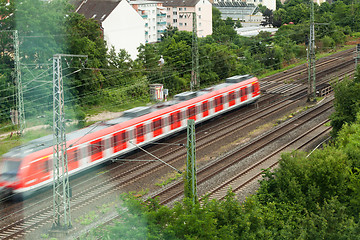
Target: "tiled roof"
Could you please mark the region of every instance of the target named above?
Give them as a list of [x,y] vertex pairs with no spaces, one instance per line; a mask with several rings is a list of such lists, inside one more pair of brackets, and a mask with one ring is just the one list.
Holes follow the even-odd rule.
[[193,7],[200,1],[198,0],[164,0],[163,6],[166,7],[179,7],[177,6],[184,7]]
[[104,21],[116,7],[120,2],[122,0],[84,0],[82,1],[77,1],[75,2],[79,5],[75,5],[76,9],[79,14],[83,14],[86,18],[92,18],[99,21],[100,22]]

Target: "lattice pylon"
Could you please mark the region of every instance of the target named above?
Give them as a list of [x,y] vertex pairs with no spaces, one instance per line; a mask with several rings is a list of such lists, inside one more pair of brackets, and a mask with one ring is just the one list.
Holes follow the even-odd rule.
[[64,111],[64,97],[62,73],[61,60],[61,55],[54,55],[53,60],[53,113],[54,111],[53,120],[54,141],[53,152],[53,228],[62,229],[66,229],[71,228],[70,201],[70,190],[68,172],[68,166],[66,150],[65,114]]

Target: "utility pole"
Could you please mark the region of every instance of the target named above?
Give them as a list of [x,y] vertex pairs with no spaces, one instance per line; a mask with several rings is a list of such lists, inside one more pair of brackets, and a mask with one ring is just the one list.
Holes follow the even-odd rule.
[[357,44],[356,50],[355,65],[355,71],[357,69],[358,63],[358,59],[360,59],[360,44]]
[[200,82],[199,61],[198,40],[197,31],[197,16],[195,10],[193,11],[195,12],[181,12],[179,13],[179,17],[184,18],[190,18],[192,14],[192,18],[193,20],[192,27],[192,65],[191,78],[190,87],[191,91],[198,90],[200,86]]
[[19,45],[18,30],[1,30],[0,32],[13,32],[14,52],[15,73],[16,97],[16,109],[14,117],[14,124],[18,125],[19,131],[18,129],[18,134],[21,135],[23,134],[25,127],[25,117],[24,108],[23,95],[22,86],[21,75],[19,51]]
[[316,101],[316,79],[315,60],[315,42],[314,21],[314,4],[313,0],[310,0],[310,33],[308,49],[308,101]]
[[191,91],[196,90],[198,90],[200,86],[199,71],[199,56],[198,45],[197,26],[197,17],[196,12],[194,12],[192,13],[193,17],[192,36],[192,63],[191,82]]
[[52,230],[64,230],[66,231],[72,227],[70,209],[70,191],[68,171],[67,151],[66,140],[65,124],[64,101],[64,97],[63,82],[61,61],[62,57],[88,57],[85,55],[77,55],[55,54],[53,57],[53,130],[53,139],[54,143],[53,148],[53,221]]
[[18,114],[19,134],[20,135],[22,135],[24,131],[25,127],[25,115],[24,110],[23,93],[22,88],[21,73],[19,55],[19,45],[18,30],[13,30],[14,36],[15,58],[15,62],[16,82],[16,102]]
[[187,154],[186,175],[186,179],[184,192],[185,196],[193,200],[193,203],[197,202],[197,193],[196,172],[196,159],[195,128],[195,121],[191,119],[190,118],[187,122]]

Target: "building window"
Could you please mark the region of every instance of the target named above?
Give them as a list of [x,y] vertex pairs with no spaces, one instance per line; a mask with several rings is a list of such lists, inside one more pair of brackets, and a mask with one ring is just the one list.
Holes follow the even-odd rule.
[[177,21],[177,19],[173,19],[173,23],[176,23]]
[[171,8],[167,8],[168,12],[170,9]]
[[179,11],[182,11],[182,8],[179,8]]
[[179,26],[183,26],[183,23],[179,23]]
[[177,11],[176,13],[174,10],[173,15],[177,15]]
[[186,7],[185,6],[184,11],[186,11]]
[[200,21],[199,26],[201,26],[201,22]]
[[187,23],[184,23],[184,26],[187,26]]
[[201,11],[201,7],[199,7],[198,10]]
[[167,18],[170,18],[170,15],[167,15]]
[[183,15],[179,15],[179,18],[183,18]]
[[199,15],[199,19],[201,19],[201,15]]

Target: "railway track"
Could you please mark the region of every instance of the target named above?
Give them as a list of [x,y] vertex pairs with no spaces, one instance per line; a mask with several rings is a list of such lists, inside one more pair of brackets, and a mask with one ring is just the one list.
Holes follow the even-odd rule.
[[[221,118],[221,126],[218,124],[205,124],[197,128],[197,136],[198,152],[202,149],[205,151],[215,145],[209,143],[218,144],[237,130],[240,132],[244,129],[250,128],[257,124],[261,124],[267,121],[266,116],[281,114],[285,109],[289,109],[298,105],[297,101],[301,98],[301,94],[306,88],[300,83],[295,87],[284,88],[280,94],[274,95],[271,94],[263,96],[256,109],[252,106],[246,107],[246,113],[240,115],[235,111]],[[73,184],[72,211],[82,211],[85,207],[109,194],[124,190],[126,187],[151,175],[160,169],[164,169],[164,165],[157,162],[125,162],[127,163],[118,164],[111,170],[106,169],[104,172],[92,178],[87,178],[86,182],[94,181],[95,183],[90,187],[83,183],[81,177],[79,185]],[[20,204],[11,205],[5,209],[12,213],[4,214],[0,219],[0,239],[14,239],[21,238],[26,235],[45,225],[49,225],[52,222],[51,215],[52,208],[45,203],[47,199],[41,199],[44,203],[40,206],[30,200],[23,205],[34,204],[29,207],[22,208]],[[169,151],[169,145],[152,149],[152,153],[178,167],[183,166],[184,161],[185,149],[179,146],[172,146],[171,154]],[[184,135],[174,136],[171,142],[173,144],[185,143]],[[137,159],[145,159],[146,157],[142,153],[138,153],[128,158]],[[263,89],[268,89],[272,86],[273,82],[267,83],[263,81]],[[104,181],[96,182],[100,177],[106,175],[110,175]],[[276,102],[276,106],[267,106],[272,102]],[[252,125],[250,119],[253,119],[254,123]],[[49,197],[47,202],[51,202]]]
[[[313,135],[314,131],[320,130],[321,136],[329,133],[332,127],[326,127],[325,124],[331,121],[327,119],[328,120],[323,121],[314,127],[303,133],[296,138],[284,145],[278,148],[267,156],[263,158],[235,176],[221,184],[215,188],[210,190],[206,195],[209,199],[218,199],[223,200],[225,197],[229,188],[231,188],[234,193],[238,193],[242,189],[252,182],[260,179],[263,173],[263,169],[271,169],[278,165],[279,154],[284,151],[287,151],[287,149],[291,148],[291,150],[298,150],[306,146],[313,141],[319,138],[319,135]],[[307,137],[309,138],[296,147],[291,147],[296,143]],[[202,201],[204,197],[200,197],[199,201]]]
[[[298,128],[310,121],[316,116],[324,113],[332,108],[332,100],[327,100],[325,103],[315,107],[293,119],[291,121],[287,121],[261,136],[243,145],[222,157],[217,159],[201,169],[197,170],[197,183],[200,185],[221,172],[225,171],[245,158],[253,154],[287,134],[288,134]],[[177,199],[183,195],[183,181],[178,181],[177,183],[170,186],[165,190],[153,195],[152,197],[160,197],[160,204],[167,204]]]

